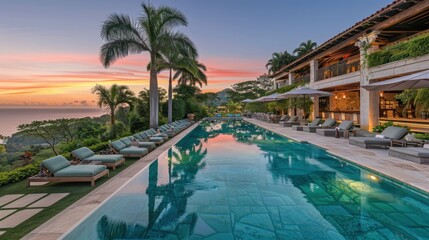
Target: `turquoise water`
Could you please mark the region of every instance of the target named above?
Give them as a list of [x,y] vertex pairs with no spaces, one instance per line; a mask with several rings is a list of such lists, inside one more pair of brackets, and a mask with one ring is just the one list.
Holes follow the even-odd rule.
[[400,187],[393,182],[340,160],[314,145],[298,143],[245,122],[236,121],[219,123],[204,122],[146,168],[64,238],[69,239],[278,239],[429,239],[429,202],[426,197]]

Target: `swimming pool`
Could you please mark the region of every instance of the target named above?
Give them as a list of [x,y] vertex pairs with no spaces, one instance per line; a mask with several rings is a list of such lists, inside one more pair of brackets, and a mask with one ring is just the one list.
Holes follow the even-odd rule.
[[66,236],[65,239],[266,239],[416,239],[429,238],[429,202],[426,196],[399,186],[394,182],[348,163],[311,144],[299,143],[243,121],[203,122],[191,132],[136,176]]

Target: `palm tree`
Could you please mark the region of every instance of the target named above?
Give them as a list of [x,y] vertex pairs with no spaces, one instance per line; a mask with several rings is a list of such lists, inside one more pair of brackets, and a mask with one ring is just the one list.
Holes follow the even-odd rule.
[[226,105],[227,109],[229,113],[237,113],[239,112],[241,108],[241,104],[238,102],[229,101]]
[[194,59],[191,65],[184,68],[179,68],[176,72],[173,78],[173,79],[177,79],[179,84],[195,86],[196,86],[197,83],[201,88],[203,83],[207,86],[207,77],[205,73],[203,72],[207,71],[207,69],[205,65],[201,63]]
[[172,44],[181,44],[190,41],[184,34],[177,32],[173,32],[173,27],[180,26],[187,26],[187,21],[185,16],[178,10],[166,6],[154,7],[142,3],[143,14],[137,21],[133,22],[128,15],[112,14],[103,24],[100,32],[102,39],[106,41],[102,46],[100,52],[100,59],[105,68],[109,67],[115,60],[128,56],[128,54],[139,54],[143,52],[149,52],[151,62],[156,64],[151,64],[150,71],[150,126],[156,128],[158,125],[158,111],[159,107],[158,96],[157,65],[160,54]]
[[272,54],[272,58],[269,60],[268,61],[265,67],[268,69],[268,73],[274,73],[278,71],[285,65],[286,65],[295,60],[295,57],[291,54],[286,51],[282,52],[275,52]]
[[[193,43],[190,40],[179,44],[172,43],[168,48],[161,51],[160,57],[157,64],[158,72],[165,70],[169,70],[168,100],[168,123],[172,123],[172,94],[173,90],[172,85],[173,78],[172,74],[172,70],[187,69],[193,70],[193,64],[194,60],[197,56],[197,51]],[[148,69],[150,69],[151,62],[150,64],[149,62]]]
[[317,43],[312,41],[313,40],[309,40],[305,42],[303,42],[301,43],[298,48],[297,48],[292,52],[295,54],[299,57],[304,55],[312,51],[317,47]]
[[92,88],[91,92],[98,95],[98,99],[97,103],[100,108],[104,107],[106,110],[110,111],[110,118],[111,126],[113,127],[115,123],[115,112],[118,107],[127,104],[131,106],[134,99],[134,94],[127,86],[114,84],[109,89],[101,85],[97,85],[93,88]]

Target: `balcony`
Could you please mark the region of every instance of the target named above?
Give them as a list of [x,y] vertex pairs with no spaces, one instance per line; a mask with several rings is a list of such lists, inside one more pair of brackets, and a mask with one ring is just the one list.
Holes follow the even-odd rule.
[[358,71],[360,71],[360,61],[358,60],[353,60],[355,61],[349,60],[342,60],[337,63],[324,67],[318,69],[317,72],[317,77],[316,81],[319,81],[327,79],[346,74]]
[[292,81],[292,84],[306,84],[310,82],[310,74],[305,74],[307,75],[303,75],[296,78]]

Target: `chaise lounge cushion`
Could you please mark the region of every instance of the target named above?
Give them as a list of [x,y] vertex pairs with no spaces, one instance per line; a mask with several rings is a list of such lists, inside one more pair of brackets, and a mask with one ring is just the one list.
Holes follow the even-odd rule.
[[391,139],[383,139],[372,137],[350,137],[349,141],[352,142],[354,141],[355,142],[367,144],[374,145],[382,144],[383,145],[390,145]]
[[146,148],[142,148],[136,147],[131,146],[131,147],[124,148],[119,151],[120,154],[129,155],[143,155],[148,153],[148,150]]
[[120,141],[121,141],[128,147],[132,145],[132,142],[129,138],[125,137],[123,138],[121,138]]
[[406,135],[408,131],[406,128],[399,127],[389,126],[379,135],[382,135],[386,137],[386,138],[395,139],[400,139]]
[[120,150],[125,148],[127,147],[126,144],[125,144],[121,141],[119,140],[117,140],[110,143],[110,144],[115,150],[120,151]]
[[71,164],[64,156],[59,155],[45,160],[41,163],[43,167],[45,167],[50,172],[55,175],[55,173],[61,170],[62,169],[69,167]]
[[120,160],[123,159],[123,156],[118,154],[111,154],[107,155],[94,155],[83,160],[88,161],[100,161],[104,163],[115,163]]
[[88,148],[87,147],[83,147],[78,149],[77,149],[71,152],[72,155],[77,158],[81,160],[83,160],[94,155],[94,152]]
[[392,147],[388,150],[391,151],[398,152],[416,157],[423,158],[429,158],[429,149],[418,147],[404,147],[406,148],[398,147]]
[[100,173],[106,169],[107,167],[103,165],[73,165],[75,166],[70,166],[62,169],[54,173],[55,178],[56,177],[91,177],[96,175]]

